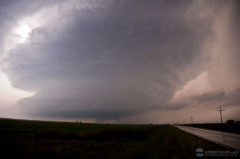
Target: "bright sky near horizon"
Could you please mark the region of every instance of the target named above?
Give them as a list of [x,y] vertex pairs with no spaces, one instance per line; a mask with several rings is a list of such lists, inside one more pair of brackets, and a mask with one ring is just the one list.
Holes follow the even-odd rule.
[[[34,95],[34,93],[33,93],[18,89],[12,86],[11,82],[7,76],[2,70],[3,67],[4,69],[5,64],[2,60],[1,63],[2,68],[0,70],[0,95],[1,93],[0,100],[0,107],[3,108],[10,107],[15,104],[17,103],[17,101],[23,98],[30,97]],[[29,35],[31,32],[31,28],[26,23],[22,23],[22,24],[16,26],[10,34],[9,36],[12,36],[8,39],[12,39],[7,41],[6,41],[2,51],[2,57],[3,59],[7,57],[8,56],[8,52],[19,44],[23,43],[28,39]]]

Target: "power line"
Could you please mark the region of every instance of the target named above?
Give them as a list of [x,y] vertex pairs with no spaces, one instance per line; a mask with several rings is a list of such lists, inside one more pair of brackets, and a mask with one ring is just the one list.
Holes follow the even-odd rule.
[[193,123],[193,116],[191,116],[190,118],[191,120],[192,125]]

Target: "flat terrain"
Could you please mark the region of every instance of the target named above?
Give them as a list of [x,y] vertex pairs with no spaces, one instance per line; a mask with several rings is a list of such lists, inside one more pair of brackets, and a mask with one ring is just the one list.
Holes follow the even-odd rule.
[[195,154],[195,150],[200,147],[206,150],[225,150],[227,149],[218,145],[195,136],[180,130],[174,126],[166,125],[129,125],[107,124],[92,124],[78,123],[56,122],[30,121],[18,120],[0,120],[0,152],[2,156],[21,158],[44,158],[48,157],[55,158],[83,158],[83,159],[120,158],[124,159],[141,158],[145,159],[148,158],[152,159],[159,158],[169,159],[186,158],[196,158]]
[[240,135],[238,134],[228,133],[220,131],[210,130],[193,127],[185,126],[177,126],[178,128],[182,130],[190,133],[208,140],[211,141],[221,144],[225,146],[228,146],[240,151]]
[[231,133],[240,134],[240,126],[239,122],[238,124],[230,124],[222,123],[224,124],[212,123],[206,123],[202,124],[189,124],[185,125],[188,126],[200,128],[213,130],[227,132]]

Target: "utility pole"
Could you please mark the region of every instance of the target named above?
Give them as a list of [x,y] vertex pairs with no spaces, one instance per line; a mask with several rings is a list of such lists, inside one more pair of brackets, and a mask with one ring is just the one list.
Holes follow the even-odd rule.
[[222,115],[222,111],[225,111],[220,107],[222,106],[219,106],[219,110],[216,110],[220,112],[221,125],[223,122]]
[[193,116],[190,117],[192,123],[193,125]]

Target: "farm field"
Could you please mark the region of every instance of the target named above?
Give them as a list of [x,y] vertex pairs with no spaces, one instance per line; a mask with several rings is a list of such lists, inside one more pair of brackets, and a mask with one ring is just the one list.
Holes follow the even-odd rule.
[[98,124],[57,122],[36,121],[16,120],[4,120],[0,120],[0,150],[2,155],[11,157],[38,158],[50,157],[53,158],[88,158],[92,159],[99,158],[126,158],[124,159],[136,158],[195,158],[195,150],[200,147],[206,150],[225,150],[227,149],[215,144],[184,132],[173,126],[167,125],[141,125],[107,124]]

